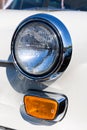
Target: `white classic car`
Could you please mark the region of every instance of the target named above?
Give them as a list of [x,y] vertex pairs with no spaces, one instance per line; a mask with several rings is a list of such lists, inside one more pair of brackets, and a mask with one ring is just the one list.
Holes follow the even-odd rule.
[[26,130],[30,129],[43,130],[54,130],[87,130],[87,67],[87,29],[87,0],[13,0],[8,2],[0,12],[0,69],[0,130]]

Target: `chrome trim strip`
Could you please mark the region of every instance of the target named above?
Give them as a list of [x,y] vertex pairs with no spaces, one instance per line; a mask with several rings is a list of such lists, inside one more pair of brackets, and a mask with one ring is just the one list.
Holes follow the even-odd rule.
[[0,60],[0,65],[1,63],[4,64],[13,64],[13,61],[9,60]]
[[9,61],[8,59],[8,61],[0,60],[0,67],[7,67],[9,65],[13,64],[13,61]]
[[[61,74],[65,71],[68,66],[71,59],[72,51],[72,44],[70,35],[67,29],[63,23],[58,19],[55,17],[51,15],[45,14],[37,14],[35,15],[34,15],[25,19],[21,24],[20,22],[20,24],[16,30],[13,37],[11,47],[12,56],[13,58],[15,67],[26,77],[31,80],[42,81],[48,80],[52,80],[61,76]],[[54,69],[49,74],[42,76],[36,76],[28,74],[21,69],[16,60],[14,52],[14,47],[15,39],[20,29],[28,23],[30,22],[34,22],[32,21],[37,21],[44,22],[54,29],[60,41],[61,51],[60,56],[57,63],[56,67],[54,67]]]
[[10,64],[14,64],[13,63],[12,55],[11,54],[8,60],[0,60],[0,65],[1,67],[5,67]]
[[35,96],[41,97],[44,98],[53,99],[57,101],[59,105],[59,111],[55,119],[53,120],[46,120],[40,119],[27,115],[24,107],[24,104],[21,105],[20,110],[21,115],[23,118],[24,119],[27,121],[32,123],[35,124],[40,125],[38,124],[43,125],[52,125],[59,121],[61,121],[64,117],[67,111],[68,105],[68,100],[66,96],[61,94],[48,92],[42,91],[32,90],[28,90],[30,91],[26,93],[26,95]]

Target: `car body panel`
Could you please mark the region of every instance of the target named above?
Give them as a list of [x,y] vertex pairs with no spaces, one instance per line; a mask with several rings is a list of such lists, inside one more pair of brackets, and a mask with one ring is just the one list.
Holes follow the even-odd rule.
[[[60,129],[61,130],[78,130],[76,129],[83,130],[87,130],[87,101],[86,103],[87,95],[87,45],[87,41],[86,37],[87,33],[87,12],[75,11],[17,11],[3,10],[5,11],[0,11],[0,42],[1,40],[0,49],[0,124],[1,126],[10,127],[19,130],[23,130],[34,129],[38,130],[42,129],[51,130],[55,129],[56,130]],[[22,78],[20,74],[15,75],[16,71],[14,66],[11,64],[7,63],[7,61],[10,61],[11,49],[11,41],[15,30],[21,21],[30,16],[35,14],[39,14],[40,13],[44,13],[52,15],[58,18],[65,25],[69,32],[72,40],[72,46],[73,48],[71,61],[68,67],[61,77],[57,79],[54,81],[43,83],[47,87],[43,87],[43,91],[57,92],[58,93],[65,94],[68,98],[69,101],[68,108],[66,115],[62,121],[57,123],[56,124],[51,126],[35,125],[30,122],[26,122],[22,117],[20,113],[20,107],[23,101],[24,91],[26,91],[27,90],[26,83],[23,76]],[[30,85],[30,88],[32,88],[32,85]],[[38,89],[36,85],[36,88]]]

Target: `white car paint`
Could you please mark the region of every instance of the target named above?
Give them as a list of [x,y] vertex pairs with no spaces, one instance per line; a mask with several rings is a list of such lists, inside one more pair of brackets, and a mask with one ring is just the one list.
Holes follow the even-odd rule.
[[[64,118],[61,122],[57,122],[55,125],[49,126],[45,126],[35,125],[31,123],[25,121],[22,117],[20,113],[20,105],[22,104],[23,98],[24,95],[16,91],[14,87],[10,84],[8,73],[9,67],[10,67],[10,74],[13,68],[12,67],[7,65],[7,67],[2,67],[0,64],[0,125],[3,126],[8,127],[19,130],[26,130],[30,129],[43,130],[54,130],[52,129],[59,130],[87,130],[87,78],[87,12],[75,11],[53,11],[49,12],[41,11],[17,11],[3,10],[5,11],[0,11],[0,61],[7,61],[11,52],[10,48],[11,44],[11,40],[14,32],[19,23],[24,19],[29,16],[34,15],[32,14],[45,13],[50,14],[56,17],[63,22],[66,27],[68,30],[71,36],[73,48],[72,58],[70,63],[67,69],[60,78],[53,82],[49,84],[48,88],[47,88],[43,90],[52,91],[64,94],[68,97],[69,102],[68,106],[68,110],[65,117]],[[24,80],[19,76],[18,76],[20,81]],[[11,75],[12,80],[14,80],[14,75]]]

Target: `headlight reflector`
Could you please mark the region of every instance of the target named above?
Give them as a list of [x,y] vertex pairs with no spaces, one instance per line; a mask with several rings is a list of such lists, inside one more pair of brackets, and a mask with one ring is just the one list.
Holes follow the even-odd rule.
[[54,66],[57,59],[58,59],[59,53],[59,43],[58,38],[53,29],[46,24],[42,22],[31,22],[26,25],[20,30],[15,42],[15,57],[17,61],[19,66],[26,72],[32,75],[42,75],[49,72],[53,67]]

